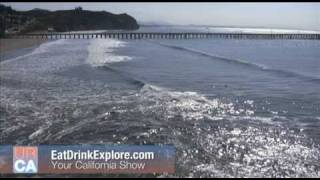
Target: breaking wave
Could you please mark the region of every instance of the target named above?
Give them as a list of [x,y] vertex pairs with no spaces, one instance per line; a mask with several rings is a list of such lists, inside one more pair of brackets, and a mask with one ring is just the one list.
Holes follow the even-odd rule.
[[110,66],[106,65],[102,66],[98,66],[99,69],[102,69],[107,71],[111,71],[117,74],[125,80],[133,84],[137,85],[141,87],[142,87],[146,84],[141,80],[135,79],[134,77],[127,73],[121,71]]
[[103,66],[108,63],[112,63],[126,61],[131,60],[132,58],[128,56],[124,56],[116,55],[114,52],[115,49],[120,47],[124,47],[126,43],[125,42],[113,39],[92,39],[88,48],[89,54],[87,60],[88,63],[94,67]]
[[34,49],[31,53],[25,54],[21,56],[16,57],[9,59],[3,60],[5,61],[0,62],[0,64],[6,64],[6,63],[14,61],[19,60],[35,55],[45,53],[50,51],[52,47],[62,44],[66,43],[66,40],[64,39],[58,39],[60,40],[55,40],[47,42],[42,44],[38,47]]
[[195,53],[200,55],[205,56],[219,60],[228,61],[226,62],[235,63],[241,65],[258,69],[265,71],[277,73],[285,76],[292,77],[292,76],[295,77],[302,78],[303,80],[307,80],[311,82],[315,82],[319,83],[320,82],[320,78],[319,77],[311,76],[306,75],[295,72],[283,70],[281,69],[275,69],[262,64],[260,64],[254,63],[239,59],[225,57],[225,56],[216,55],[202,51],[190,48],[173,45],[171,45],[163,43],[157,43],[160,45],[166,47],[188,52]]

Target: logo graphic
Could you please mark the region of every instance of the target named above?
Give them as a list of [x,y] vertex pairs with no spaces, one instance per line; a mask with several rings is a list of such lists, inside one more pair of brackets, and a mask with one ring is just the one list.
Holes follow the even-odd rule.
[[13,149],[13,172],[16,173],[26,173],[24,174],[37,173],[38,171],[38,149],[37,147],[23,146],[15,146]]

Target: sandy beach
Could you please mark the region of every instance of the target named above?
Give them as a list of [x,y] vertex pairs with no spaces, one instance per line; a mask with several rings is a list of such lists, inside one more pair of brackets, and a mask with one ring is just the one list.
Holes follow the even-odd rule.
[[26,48],[31,47],[36,45],[40,45],[42,43],[48,41],[44,39],[0,39],[0,52],[1,54],[6,53],[23,48]]

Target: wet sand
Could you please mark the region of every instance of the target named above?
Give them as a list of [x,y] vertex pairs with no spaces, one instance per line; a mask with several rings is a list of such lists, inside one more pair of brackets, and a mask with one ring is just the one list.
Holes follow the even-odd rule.
[[48,40],[42,39],[0,39],[0,53],[2,54],[10,52],[24,48],[27,48],[35,46],[47,41]]

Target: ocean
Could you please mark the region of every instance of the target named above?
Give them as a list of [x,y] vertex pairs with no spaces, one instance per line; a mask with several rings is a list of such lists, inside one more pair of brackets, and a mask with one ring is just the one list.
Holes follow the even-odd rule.
[[28,145],[49,144],[173,144],[176,149],[176,173],[155,175],[159,177],[320,177],[320,40],[272,40],[220,39],[156,40],[74,39],[61,39],[47,42],[29,52],[0,61],[0,144]]

